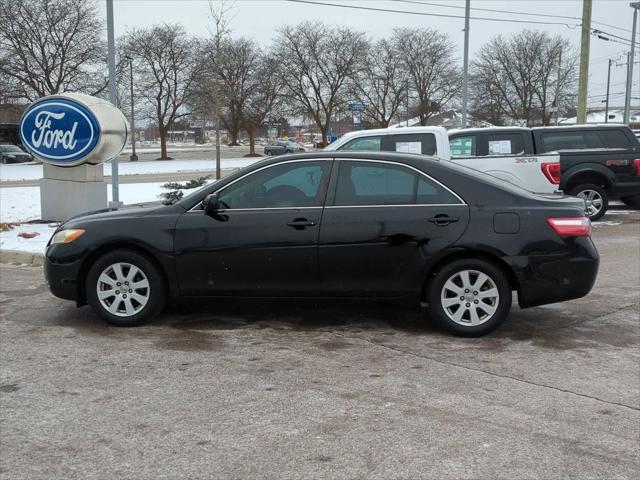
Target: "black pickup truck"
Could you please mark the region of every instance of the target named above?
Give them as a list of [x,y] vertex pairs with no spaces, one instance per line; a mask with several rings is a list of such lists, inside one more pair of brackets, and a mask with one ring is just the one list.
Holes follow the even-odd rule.
[[534,155],[557,151],[560,155],[561,176],[559,189],[568,194],[578,196],[585,200],[588,214],[593,221],[602,217],[608,209],[609,198],[618,198],[628,206],[635,209],[640,209],[640,144],[630,128],[622,125],[608,125],[586,125],[526,128],[518,127],[501,127],[450,131],[449,138],[451,145],[459,149],[463,145],[471,150],[463,152],[465,156],[476,156],[493,155],[501,153],[512,155]]

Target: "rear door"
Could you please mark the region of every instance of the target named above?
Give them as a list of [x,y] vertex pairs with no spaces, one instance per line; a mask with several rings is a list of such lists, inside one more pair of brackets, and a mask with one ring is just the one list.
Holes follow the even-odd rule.
[[342,159],[335,161],[319,238],[319,261],[322,291],[326,294],[336,296],[356,296],[363,295],[396,296],[418,292],[424,279],[426,263],[431,256],[456,241],[465,230],[469,217],[468,207],[460,196],[433,178],[416,169],[400,163],[375,160],[354,160]]

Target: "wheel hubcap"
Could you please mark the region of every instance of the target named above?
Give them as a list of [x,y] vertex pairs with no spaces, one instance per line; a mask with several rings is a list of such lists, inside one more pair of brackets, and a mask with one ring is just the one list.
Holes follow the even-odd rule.
[[98,279],[96,287],[98,298],[103,308],[113,315],[124,317],[128,317],[134,315],[142,310],[148,302],[150,294],[150,287],[149,282],[144,272],[136,266],[129,263],[119,262],[109,266],[103,270]]
[[494,280],[485,273],[475,270],[463,270],[450,276],[443,286],[441,293],[441,304],[447,316],[457,324],[465,326],[475,326],[480,325],[490,320],[496,312],[499,302],[499,293]]
[[599,213],[602,208],[603,200],[601,195],[597,191],[593,190],[582,190],[577,196],[585,201],[587,215],[591,217]]

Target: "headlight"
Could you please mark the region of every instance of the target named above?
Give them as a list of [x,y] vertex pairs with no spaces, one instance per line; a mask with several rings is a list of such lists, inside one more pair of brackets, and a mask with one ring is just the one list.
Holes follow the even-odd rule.
[[71,243],[84,234],[86,230],[80,229],[66,229],[56,232],[51,240],[51,245],[55,244],[64,243]]

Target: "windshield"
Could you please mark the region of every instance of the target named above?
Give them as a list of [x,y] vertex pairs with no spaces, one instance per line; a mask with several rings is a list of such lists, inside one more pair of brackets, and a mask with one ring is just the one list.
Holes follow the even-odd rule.
[[0,145],[0,151],[3,152],[23,153],[23,151],[18,147],[14,145]]

